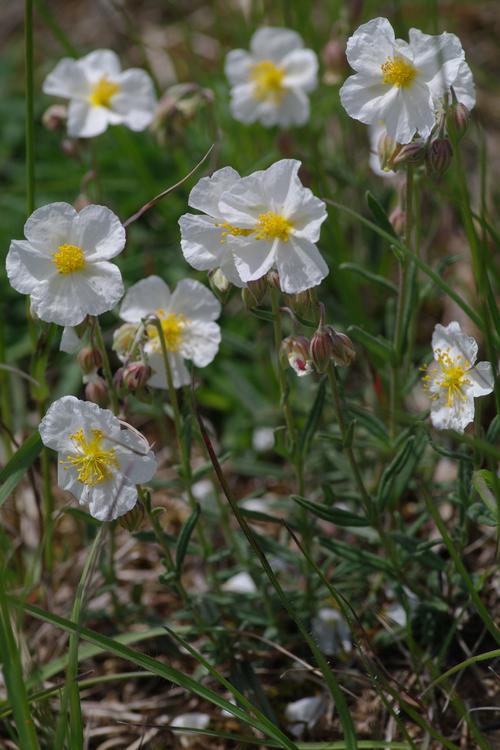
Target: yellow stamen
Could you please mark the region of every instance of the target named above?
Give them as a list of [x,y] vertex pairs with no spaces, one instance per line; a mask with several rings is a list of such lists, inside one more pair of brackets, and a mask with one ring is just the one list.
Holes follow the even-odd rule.
[[[187,321],[184,315],[172,312],[167,314],[163,309],[157,309],[156,314],[160,320],[162,330],[167,350],[171,352],[177,352],[182,342],[183,334]],[[155,325],[148,325],[147,332],[149,337],[153,343],[156,351],[161,351],[161,344],[158,329]]]
[[79,481],[91,487],[111,479],[113,475],[112,469],[119,468],[115,449],[103,449],[102,442],[105,436],[101,430],[95,429],[90,430],[92,436],[89,440],[85,435],[82,428],[70,436],[77,452],[69,455],[61,462],[66,470],[71,466],[77,468],[77,477]]
[[271,99],[278,104],[284,95],[286,90],[283,84],[283,80],[285,73],[284,69],[275,65],[271,60],[262,60],[254,65],[250,72],[250,77],[255,83],[254,95],[256,99],[261,100]]
[[393,57],[386,60],[381,66],[383,74],[383,84],[394,85],[401,88],[406,88],[410,87],[417,73],[416,68],[410,63],[402,57]]
[[90,94],[89,99],[90,103],[95,106],[100,106],[109,108],[111,98],[120,90],[120,86],[116,83],[110,81],[104,76],[94,85]]
[[254,238],[258,240],[279,239],[286,242],[289,238],[289,234],[293,227],[292,223],[288,221],[285,217],[272,211],[268,211],[259,215],[257,223],[258,228]]
[[59,246],[57,251],[52,254],[53,262],[56,266],[58,273],[66,275],[78,271],[83,270],[86,264],[84,253],[81,247],[69,244],[64,244]]
[[[422,368],[429,373],[422,378],[425,382],[424,387],[427,391],[433,386],[445,391],[447,408],[451,408],[456,400],[465,401],[466,397],[463,391],[463,386],[470,385],[471,381],[465,376],[470,367],[470,362],[459,355],[455,358],[450,357],[449,349],[445,351],[436,350],[435,354],[436,360],[438,366],[433,371],[429,371],[426,367]],[[438,400],[440,393],[434,391],[431,395],[431,399]]]
[[254,230],[250,229],[241,228],[234,226],[227,222],[222,222],[224,223],[216,224],[216,226],[222,228],[221,238],[220,243],[224,244],[228,235],[239,236],[249,236]]

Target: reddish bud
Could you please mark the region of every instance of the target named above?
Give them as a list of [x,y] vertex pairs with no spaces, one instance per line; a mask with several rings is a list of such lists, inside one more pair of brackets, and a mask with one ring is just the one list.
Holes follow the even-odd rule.
[[431,142],[427,151],[427,157],[426,164],[429,175],[439,177],[445,174],[451,163],[453,153],[450,141],[445,137],[437,137]]
[[310,359],[309,350],[310,342],[305,336],[297,335],[293,335],[283,339],[280,349],[280,359],[283,366],[291,366],[299,377],[307,375],[312,372],[312,365]]
[[133,362],[123,368],[122,381],[126,388],[131,391],[135,391],[144,386],[151,376],[151,368],[142,362]]
[[317,371],[321,373],[325,372],[332,357],[332,343],[329,328],[328,326],[320,325],[312,337],[310,345],[310,357]]
[[332,357],[336,365],[343,366],[348,366],[356,359],[356,352],[353,343],[347,335],[336,331],[330,326],[328,326],[331,339],[331,351]]
[[449,130],[454,131],[459,140],[464,136],[468,129],[471,115],[467,107],[459,102],[457,101],[452,103],[446,115],[446,123]]
[[392,164],[394,168],[406,166],[418,166],[424,163],[426,152],[426,143],[420,139],[403,145],[392,158]]
[[53,131],[61,129],[65,126],[67,118],[67,108],[65,105],[57,104],[49,107],[42,115],[42,125],[49,130]]
[[97,376],[85,385],[85,399],[92,402],[102,407],[106,406],[108,402],[108,390],[105,382],[101,377]]
[[95,347],[91,348],[86,346],[81,349],[77,357],[80,367],[85,374],[89,374],[102,366],[102,356],[99,350]]

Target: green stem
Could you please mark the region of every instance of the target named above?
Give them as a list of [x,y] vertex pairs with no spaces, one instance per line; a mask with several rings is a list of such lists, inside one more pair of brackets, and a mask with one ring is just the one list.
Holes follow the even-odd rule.
[[423,488],[424,497],[428,510],[432,517],[440,533],[457,570],[463,581],[468,591],[474,605],[485,626],[498,644],[500,645],[500,629],[496,626],[489,613],[486,607],[481,600],[477,592],[473,582],[465,568],[460,555],[455,547],[438,510],[433,500],[429,495],[426,489]]
[[104,374],[110,397],[113,412],[116,416],[119,411],[119,404],[117,395],[114,386],[112,373],[109,359],[103,337],[98,316],[92,319],[94,320],[93,332],[96,344],[102,356],[102,365]]
[[26,89],[25,134],[27,194],[27,214],[29,215],[34,211],[35,203],[35,183],[34,160],[34,94],[33,71],[33,5],[32,0],[25,0],[25,87]]
[[[65,684],[54,741],[54,750],[62,750],[65,745],[65,740],[68,727],[70,734],[70,747],[74,750],[83,750],[83,727],[78,682],[77,678],[78,670],[78,654],[79,634],[78,630],[70,636]],[[87,589],[90,583],[106,529],[106,525],[102,524],[95,537],[89,553],[86,559],[76,593],[71,616],[71,621],[79,627],[81,623],[81,614],[84,606]],[[68,707],[70,715],[69,724],[67,715]]]

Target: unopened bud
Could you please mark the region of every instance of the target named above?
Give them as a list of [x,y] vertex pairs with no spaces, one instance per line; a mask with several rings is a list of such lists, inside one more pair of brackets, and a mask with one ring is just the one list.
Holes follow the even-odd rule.
[[426,143],[420,139],[403,145],[392,158],[392,162],[393,168],[396,168],[406,166],[418,166],[424,163],[426,152]]
[[330,326],[328,326],[331,339],[331,355],[336,365],[343,366],[348,366],[356,359],[356,352],[353,343],[347,335],[336,331]]
[[280,279],[277,269],[272,268],[267,272],[266,276],[266,280],[269,286],[281,292]]
[[79,211],[88,206],[92,204],[88,196],[85,192],[80,192],[73,203],[74,208]]
[[377,146],[377,151],[379,159],[380,167],[383,171],[391,171],[393,168],[393,161],[402,147],[385,132],[380,137]]
[[105,382],[101,377],[97,376],[85,385],[85,399],[92,402],[102,407],[106,406],[108,402],[108,390]]
[[133,348],[136,349],[134,346],[134,342],[138,333],[138,324],[126,323],[115,330],[113,336],[112,347],[120,360],[124,361],[134,355]]
[[67,119],[67,108],[65,105],[57,104],[49,107],[42,116],[42,123],[47,130],[55,131],[64,127]]
[[113,386],[115,390],[120,391],[124,385],[123,380],[124,367],[121,367],[117,369],[113,377]]
[[427,159],[426,163],[427,169],[430,175],[438,177],[442,176],[450,166],[453,154],[452,148],[449,140],[445,137],[436,137],[430,144],[427,151]]
[[93,348],[86,346],[81,349],[77,357],[79,365],[84,373],[88,374],[102,366],[102,356],[99,350],[93,346]]
[[446,115],[446,123],[449,130],[454,131],[459,140],[464,136],[468,128],[470,120],[470,112],[466,106],[457,101],[452,103]]
[[303,317],[307,317],[311,315],[313,307],[315,306],[314,295],[311,289],[293,294],[283,294],[283,302],[294,312]]
[[310,345],[310,357],[317,371],[321,373],[325,372],[329,364],[332,357],[332,343],[329,328],[328,326],[320,325],[312,337]]
[[268,288],[266,278],[262,276],[260,279],[247,282],[247,286],[242,289],[242,299],[244,304],[247,309],[251,309],[256,307],[261,303],[264,298]]
[[400,206],[396,206],[393,210],[389,216],[389,220],[395,232],[399,236],[404,236],[406,227],[406,214]]
[[291,366],[299,377],[307,375],[313,371],[312,364],[310,360],[309,349],[309,341],[305,336],[297,335],[293,335],[284,339],[281,344],[280,351],[280,360],[283,366]]
[[78,158],[80,150],[80,145],[77,139],[64,138],[60,146],[65,155],[71,158]]
[[139,500],[132,509],[119,518],[119,524],[131,533],[138,530],[142,524],[145,514],[144,506]]
[[151,376],[151,368],[142,362],[134,362],[129,364],[123,369],[122,378],[123,383],[128,390],[135,391],[144,386]]
[[336,38],[331,38],[322,50],[322,57],[325,68],[324,80],[327,85],[333,85],[339,82],[343,76],[344,71],[346,67],[345,41],[341,42]]
[[220,268],[208,272],[208,282],[213,292],[222,303],[226,302],[231,290],[232,285]]

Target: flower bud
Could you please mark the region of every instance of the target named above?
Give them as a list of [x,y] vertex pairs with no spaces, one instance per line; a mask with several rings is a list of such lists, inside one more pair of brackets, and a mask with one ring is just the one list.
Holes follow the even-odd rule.
[[124,386],[123,379],[124,368],[120,367],[115,373],[113,377],[113,386],[115,390],[120,391],[123,387]]
[[465,134],[469,125],[471,115],[467,107],[463,104],[457,101],[454,101],[448,110],[446,117],[446,123],[449,130],[454,131],[459,141]]
[[220,268],[208,271],[208,281],[211,289],[222,304],[226,303],[231,291],[232,285]]
[[402,147],[396,142],[385,132],[380,137],[377,146],[377,151],[379,159],[380,167],[383,171],[391,171],[393,168],[393,161]]
[[144,386],[151,376],[151,368],[142,362],[132,362],[123,369],[122,380],[126,388],[131,391],[135,391]]
[[389,220],[395,232],[399,236],[404,236],[406,227],[406,214],[404,210],[398,205],[393,210],[389,216]]
[[42,123],[46,129],[53,131],[64,128],[67,118],[67,109],[66,105],[56,104],[51,106],[42,114]]
[[85,385],[85,399],[92,402],[102,407],[106,406],[108,402],[108,390],[105,382],[101,377],[97,376]]
[[307,317],[311,315],[315,303],[314,300],[314,295],[311,289],[293,294],[283,294],[283,302],[294,312],[303,317]]
[[88,374],[102,366],[102,356],[98,348],[85,346],[81,349],[77,357],[80,367],[85,374]]
[[131,323],[125,323],[115,330],[113,334],[112,348],[122,362],[134,355],[132,348],[136,349],[138,347],[134,347],[134,343],[138,330],[138,325]]
[[332,357],[332,343],[329,326],[320,325],[312,337],[310,345],[310,357],[317,371],[321,373],[325,372],[329,364]]
[[310,374],[313,370],[309,354],[309,341],[305,336],[297,335],[293,335],[284,339],[281,344],[280,351],[280,360],[283,366],[291,366],[299,377]]
[[438,177],[442,176],[450,166],[453,154],[452,148],[449,140],[445,137],[437,137],[431,142],[427,151],[427,157],[426,164],[428,172],[430,175]]
[[271,288],[275,288],[276,290],[281,291],[280,280],[279,274],[277,269],[271,268],[267,273],[265,277],[268,284]]
[[349,337],[345,334],[335,331],[332,326],[328,326],[331,339],[331,351],[332,357],[336,365],[343,366],[348,366],[356,359],[356,352],[353,343]]
[[418,166],[424,163],[426,152],[426,143],[420,139],[403,145],[392,158],[392,164],[393,168],[397,168],[405,166]]
[[324,82],[328,85],[334,85],[342,79],[346,66],[345,41],[341,42],[336,38],[332,37],[325,46],[322,51],[322,57],[325,69]]
[[61,141],[60,147],[64,154],[69,157],[75,159],[79,158],[80,150],[80,142],[76,139],[66,138]]
[[119,524],[131,533],[138,530],[142,524],[145,514],[144,507],[140,501],[137,501],[136,505],[129,511],[120,517],[119,518]]
[[260,279],[253,281],[249,281],[246,286],[242,290],[242,299],[244,304],[247,309],[251,309],[257,307],[262,301],[267,291],[267,282],[265,277],[261,277]]

